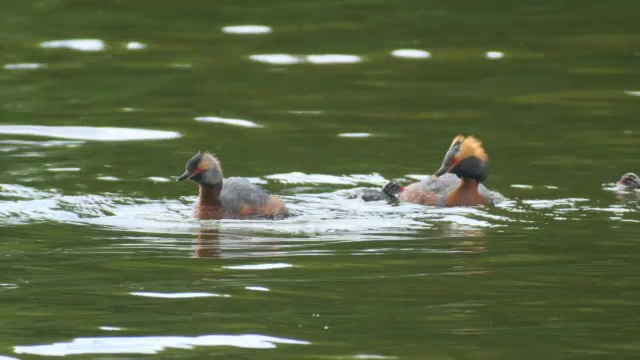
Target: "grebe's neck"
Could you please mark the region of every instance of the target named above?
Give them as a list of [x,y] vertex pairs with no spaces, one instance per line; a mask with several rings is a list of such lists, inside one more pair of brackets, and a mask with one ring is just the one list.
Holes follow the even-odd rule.
[[214,185],[203,184],[199,184],[199,199],[201,204],[206,204],[209,206],[220,206],[220,194],[222,187],[222,181]]
[[485,205],[487,202],[485,198],[479,193],[478,188],[479,184],[478,180],[463,177],[460,184],[452,193],[448,195],[447,200],[447,206],[470,206]]
[[222,219],[222,205],[220,199],[220,195],[222,187],[222,181],[214,185],[199,184],[199,196],[198,207],[197,205],[195,216],[200,219]]

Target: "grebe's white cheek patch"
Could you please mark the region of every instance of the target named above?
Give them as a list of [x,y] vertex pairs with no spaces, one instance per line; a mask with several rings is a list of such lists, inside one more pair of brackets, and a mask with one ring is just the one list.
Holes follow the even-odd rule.
[[428,59],[432,57],[431,53],[427,51],[416,49],[399,49],[391,52],[391,56],[399,58],[416,59]]
[[128,128],[102,127],[66,126],[5,125],[0,127],[0,134],[23,135],[70,139],[75,140],[102,141],[125,141],[148,140],[173,139],[181,137],[181,133],[168,131],[142,129]]
[[234,26],[227,26],[222,28],[223,33],[229,34],[242,35],[252,35],[267,34],[272,32],[272,28],[268,26],[262,25],[238,25]]
[[68,49],[80,51],[91,52],[101,51],[105,50],[106,46],[102,40],[98,39],[70,39],[68,40],[58,40],[43,42],[40,45],[40,47],[45,48],[55,48]]
[[205,116],[203,117],[196,117],[195,119],[196,121],[216,123],[229,125],[236,126],[251,128],[260,128],[264,126],[248,120],[241,119],[225,118],[213,116]]

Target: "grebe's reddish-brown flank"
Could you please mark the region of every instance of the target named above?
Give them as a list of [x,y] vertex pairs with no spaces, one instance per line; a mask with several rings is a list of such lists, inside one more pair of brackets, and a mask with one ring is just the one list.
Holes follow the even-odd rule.
[[444,158],[442,165],[433,175],[422,181],[410,184],[406,187],[402,187],[395,181],[390,182],[383,187],[383,193],[389,197],[400,201],[437,206],[465,206],[492,205],[505,199],[499,193],[488,190],[482,183],[487,179],[489,159],[480,141],[472,136],[457,135],[454,139]]
[[287,208],[278,196],[270,195],[260,187],[243,178],[233,177],[224,179],[219,160],[212,154],[205,152],[199,152],[186,163],[186,171],[176,180],[180,181],[188,179],[196,182],[199,186],[199,197],[195,205],[194,217],[201,219],[220,219],[224,218],[241,219],[284,219],[288,214]]

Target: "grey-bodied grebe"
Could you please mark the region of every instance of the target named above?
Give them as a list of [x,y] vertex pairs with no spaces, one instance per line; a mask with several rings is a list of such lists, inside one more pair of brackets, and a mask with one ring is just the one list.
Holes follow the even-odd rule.
[[282,219],[288,215],[288,210],[280,198],[274,195],[270,195],[260,187],[251,183],[247,179],[234,177],[224,179],[220,163],[217,158],[208,152],[200,152],[191,158],[186,165],[186,171],[176,180],[180,181],[190,179],[199,185],[199,197],[196,203],[194,216],[199,219],[220,219],[224,218],[241,219]]

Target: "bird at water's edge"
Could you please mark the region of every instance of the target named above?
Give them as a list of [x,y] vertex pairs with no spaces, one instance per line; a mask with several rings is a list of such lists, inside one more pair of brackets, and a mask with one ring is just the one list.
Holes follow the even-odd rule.
[[199,197],[195,204],[194,216],[199,219],[220,219],[224,218],[237,219],[281,219],[288,216],[288,211],[281,199],[277,196],[268,194],[265,190],[243,178],[236,177],[224,178],[219,160],[212,154],[205,152],[199,152],[186,163],[186,171],[176,180],[180,181],[188,179],[193,181],[199,185]]

